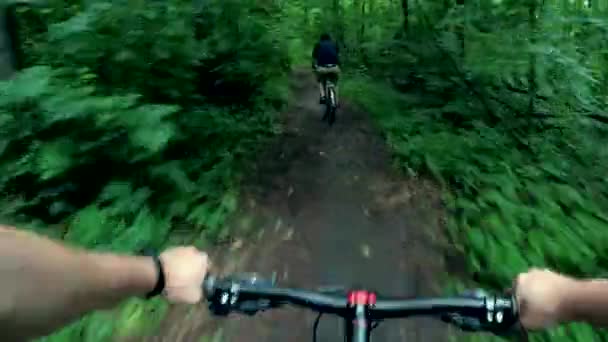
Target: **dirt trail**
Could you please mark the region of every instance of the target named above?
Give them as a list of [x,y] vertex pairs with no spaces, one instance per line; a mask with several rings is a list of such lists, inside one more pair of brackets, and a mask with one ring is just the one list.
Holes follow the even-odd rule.
[[[331,129],[320,120],[322,109],[319,105],[314,81],[308,71],[294,72],[291,83],[295,99],[286,115],[286,132],[280,140],[261,157],[245,188],[247,195],[241,210],[230,222],[234,227],[257,227],[248,233],[240,229],[230,246],[231,253],[222,252],[216,259],[225,273],[233,270],[254,271],[264,274],[277,273],[281,285],[314,288],[321,286],[363,286],[377,290],[381,294],[407,296],[434,294],[445,269],[441,243],[436,237],[441,236],[442,214],[438,191],[428,183],[418,180],[406,180],[392,172],[386,145],[373,129],[367,116],[346,103],[339,110],[336,124]],[[221,328],[224,341],[311,341],[314,314],[299,309],[287,308],[250,317],[233,316],[222,321],[208,319],[206,309],[189,310],[188,319],[184,316],[186,308],[174,308],[167,319],[161,335],[163,340],[180,341],[199,341],[201,335]],[[374,341],[444,341],[447,334],[442,324],[429,319],[385,321],[374,332]],[[341,341],[342,323],[336,318],[324,316],[320,323],[318,341]]]

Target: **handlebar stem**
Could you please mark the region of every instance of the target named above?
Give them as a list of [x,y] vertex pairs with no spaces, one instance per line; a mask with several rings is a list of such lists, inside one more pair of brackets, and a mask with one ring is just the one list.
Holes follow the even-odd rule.
[[351,291],[348,295],[348,305],[347,307],[354,316],[346,318],[345,334],[347,342],[366,342],[370,341],[371,335],[371,327],[372,321],[370,313],[370,307],[373,307],[376,303],[376,294],[374,293],[363,290]]

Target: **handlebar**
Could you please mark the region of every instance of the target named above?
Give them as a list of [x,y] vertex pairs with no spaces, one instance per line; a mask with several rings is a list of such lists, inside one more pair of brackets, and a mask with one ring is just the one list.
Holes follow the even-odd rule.
[[[344,294],[328,293],[324,291],[315,291],[276,287],[275,282],[252,276],[233,276],[222,278],[210,275],[205,280],[203,286],[205,297],[210,303],[210,308],[216,315],[226,315],[234,311],[252,315],[258,312],[288,304],[304,307],[320,313],[334,314],[344,318],[350,324],[346,333],[354,336],[367,335],[367,339],[363,337],[355,339],[359,341],[368,341],[373,322],[391,318],[403,318],[422,315],[439,316],[442,320],[454,324],[467,331],[486,331],[498,334],[503,334],[511,330],[518,321],[517,301],[511,296],[502,297],[489,295],[484,292],[449,298],[418,298],[414,299],[392,298],[380,298],[373,292],[362,290],[354,290]],[[355,331],[363,325],[365,329],[361,328],[360,334]],[[358,324],[353,324],[354,320],[359,320]]]

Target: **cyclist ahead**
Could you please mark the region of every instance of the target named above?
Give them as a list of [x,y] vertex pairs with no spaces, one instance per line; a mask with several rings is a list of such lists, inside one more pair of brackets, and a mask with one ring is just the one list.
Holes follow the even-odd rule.
[[[32,338],[46,335],[89,312],[111,307],[131,297],[151,297],[162,293],[170,302],[195,304],[202,299],[202,284],[209,267],[207,255],[193,247],[176,247],[164,251],[159,258],[131,256],[90,252],[73,248],[32,233],[0,225],[0,335],[3,341],[26,341]],[[518,276],[515,282],[515,291],[520,309],[520,320],[525,329],[542,329],[551,325],[576,321],[586,322],[600,326],[608,326],[608,281],[604,279],[576,279],[546,270],[532,270]]]
[[313,48],[312,57],[312,65],[319,84],[320,100],[320,104],[324,104],[326,100],[326,96],[325,92],[324,83],[326,79],[331,81],[335,84],[336,102],[338,97],[337,81],[338,81],[340,70],[339,52],[337,44],[332,41],[329,34],[326,33],[321,35],[320,39]]

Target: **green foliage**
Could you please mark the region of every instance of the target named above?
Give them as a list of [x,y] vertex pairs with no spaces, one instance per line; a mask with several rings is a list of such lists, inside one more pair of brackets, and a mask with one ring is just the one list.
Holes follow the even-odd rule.
[[[368,75],[381,76],[393,84],[387,85],[359,75],[345,85],[343,92],[370,111],[394,152],[395,163],[404,169],[431,175],[447,188],[445,203],[450,214],[449,227],[450,237],[465,259],[470,279],[460,279],[468,286],[491,288],[500,291],[509,286],[514,276],[532,266],[552,268],[576,276],[605,276],[608,269],[607,240],[603,231],[608,226],[606,168],[606,117],[600,105],[605,99],[605,80],[604,50],[595,48],[606,25],[603,15],[583,9],[559,9],[556,2],[534,3],[499,3],[483,7],[453,5],[449,3],[420,6],[410,24],[406,40],[396,37],[385,41],[368,60],[386,60],[368,66]],[[582,341],[606,339],[606,335],[582,324],[572,324],[532,336],[533,341]],[[488,340],[486,336],[471,336],[471,340]],[[534,21],[529,18],[531,5],[536,14]]]
[[[287,100],[286,73],[289,69],[288,42],[280,33],[280,9],[253,1],[206,1],[201,5],[180,1],[120,1],[48,2],[44,8],[19,8],[18,15],[26,68],[13,79],[0,84],[0,188],[3,194],[0,206],[3,221],[92,249],[137,253],[146,248],[160,249],[174,242],[189,243],[226,234],[221,223],[236,207],[239,180],[246,166],[268,139],[279,131],[275,114]],[[161,302],[146,303],[135,300],[124,304],[116,313],[96,313],[49,337],[48,341],[106,341],[116,337],[150,332],[166,308]]]
[[[606,246],[608,242],[603,233],[608,221],[604,214],[605,198],[593,193],[593,189],[584,189],[580,183],[590,185],[580,178],[581,172],[575,173],[567,161],[572,159],[571,151],[553,151],[537,156],[512,148],[516,144],[507,134],[482,125],[470,130],[456,129],[432,116],[428,109],[417,107],[415,96],[404,96],[368,79],[359,79],[345,84],[344,92],[372,112],[394,153],[395,162],[403,168],[429,172],[445,184],[450,184],[451,191],[446,195],[446,204],[450,213],[449,230],[458,249],[465,255],[469,270],[477,285],[467,280],[468,286],[480,286],[500,291],[509,285],[515,275],[531,266],[546,266],[575,275],[601,276],[608,268]],[[572,339],[578,335],[587,339],[592,330],[589,326],[573,325],[551,331],[546,335],[534,336],[533,340]],[[546,145],[548,141],[534,140],[530,145]]]
[[[122,0],[74,1],[47,0],[44,8],[18,7],[22,64],[26,66],[14,80],[0,84],[0,185],[3,195],[0,211],[3,220],[90,248],[132,253],[147,247],[160,248],[177,239],[190,241],[202,235],[208,239],[225,234],[221,222],[237,206],[238,182],[245,165],[280,127],[274,114],[287,99],[285,75],[291,63],[309,64],[311,47],[321,32],[329,32],[339,42],[346,71],[344,93],[370,111],[392,149],[395,163],[406,171],[431,174],[447,188],[445,202],[450,213],[449,234],[466,259],[470,278],[464,282],[502,290],[515,274],[531,266],[547,266],[575,275],[603,275],[608,269],[608,242],[602,233],[607,224],[608,194],[606,184],[608,114],[603,109],[608,85],[605,12],[599,2],[572,1],[436,1],[324,0],[256,1],[252,0],[160,1]],[[99,341],[148,330],[140,317],[164,310],[161,304],[132,301],[120,309],[121,320],[113,321],[104,312],[92,315],[49,339]],[[571,325],[533,336],[533,340],[602,340],[607,336],[583,325]]]
[[[319,7],[343,25],[335,28],[336,35],[347,54],[346,69],[352,73],[344,77],[342,94],[369,111],[392,149],[395,164],[409,173],[423,173],[433,177],[446,188],[445,204],[450,214],[448,225],[450,238],[465,260],[469,277],[459,280],[461,286],[490,288],[500,291],[509,286],[514,276],[532,266],[548,267],[577,276],[605,276],[608,269],[607,240],[603,231],[608,225],[608,189],[605,178],[608,162],[605,148],[608,118],[604,108],[608,81],[606,65],[606,21],[605,1],[415,1],[352,0],[327,2]],[[574,324],[533,335],[532,341],[575,341],[606,340],[608,335],[595,331],[588,325]],[[474,340],[488,340],[488,336],[469,336]],[[341,5],[340,11],[330,10],[336,2]]]

